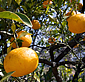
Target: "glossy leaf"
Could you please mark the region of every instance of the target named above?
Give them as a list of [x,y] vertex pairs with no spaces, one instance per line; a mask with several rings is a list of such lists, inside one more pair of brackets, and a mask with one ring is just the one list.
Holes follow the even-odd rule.
[[25,15],[21,13],[14,13],[17,14],[19,16],[22,21],[23,19],[23,23],[24,23],[30,27],[32,27],[32,24],[29,18]]
[[32,24],[30,20],[26,15],[19,13],[15,13],[8,11],[2,11],[4,12],[0,12],[0,18],[4,18],[13,20],[17,21],[21,23],[23,23],[30,27],[32,27]]

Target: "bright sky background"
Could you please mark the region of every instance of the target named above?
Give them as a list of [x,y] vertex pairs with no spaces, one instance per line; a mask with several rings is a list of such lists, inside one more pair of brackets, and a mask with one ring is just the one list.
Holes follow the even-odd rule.
[[81,1],[79,2],[83,4],[83,0],[79,0]]

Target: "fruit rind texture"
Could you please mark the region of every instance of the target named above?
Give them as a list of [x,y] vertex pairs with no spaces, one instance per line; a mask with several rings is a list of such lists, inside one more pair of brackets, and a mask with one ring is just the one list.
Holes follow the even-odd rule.
[[77,34],[85,32],[85,14],[77,14],[72,16],[68,19],[68,23],[69,31],[71,31],[73,33],[77,33]]
[[39,62],[38,56],[36,52],[30,48],[24,47],[20,47],[22,48],[17,48],[13,50],[8,53],[4,60],[4,68],[7,73],[14,71],[16,71],[11,75],[14,77],[18,77],[26,75],[33,72],[37,67]]

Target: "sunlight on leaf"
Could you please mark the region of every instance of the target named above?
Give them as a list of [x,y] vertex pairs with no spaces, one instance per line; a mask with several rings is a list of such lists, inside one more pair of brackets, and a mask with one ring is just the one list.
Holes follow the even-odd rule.
[[13,41],[7,49],[7,53],[9,53],[11,50],[13,43]]
[[40,78],[39,77],[36,73],[35,71],[34,76],[34,78],[39,82],[40,82]]
[[15,0],[18,4],[19,5],[21,4],[19,3],[23,0]]
[[4,82],[4,80],[5,80],[15,72],[16,71],[11,71],[13,72],[10,72],[3,77],[0,82]]
[[26,15],[19,13],[15,13],[8,11],[2,11],[4,12],[0,12],[0,18],[4,18],[13,20],[17,21],[21,23],[23,23],[30,27],[32,27],[32,24],[30,20]]
[[33,35],[27,32],[22,32],[19,38],[20,38],[28,34],[29,35]]
[[16,29],[16,26],[13,22],[11,28],[13,32],[14,33]]

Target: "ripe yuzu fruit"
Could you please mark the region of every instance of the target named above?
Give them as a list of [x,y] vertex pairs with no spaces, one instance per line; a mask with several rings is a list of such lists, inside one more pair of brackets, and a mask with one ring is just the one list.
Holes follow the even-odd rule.
[[52,37],[48,39],[48,42],[52,44],[57,40],[53,37]]
[[69,31],[71,31],[73,33],[78,33],[76,34],[85,32],[85,14],[77,14],[72,16],[68,19],[68,23]]
[[[32,38],[30,34],[29,33],[24,36],[23,36],[20,38],[19,38],[22,33],[26,31],[21,31],[17,33],[18,37],[16,38],[23,40],[22,45],[22,47],[29,47],[30,46],[32,42]],[[16,48],[16,43],[14,42],[12,46],[14,48]],[[10,40],[11,43],[14,39],[13,36]]]
[[38,20],[33,20],[32,23],[33,27],[31,28],[35,29],[35,30],[40,28],[41,26]]
[[39,62],[38,55],[37,54],[33,49],[25,47],[20,47],[22,48],[18,48],[14,49],[8,53],[4,60],[4,68],[7,73],[14,71],[16,71],[11,75],[14,77],[18,77],[26,75],[33,72],[37,67]]
[[51,5],[52,3],[52,1],[51,0],[47,0],[43,2],[43,7],[46,8],[48,4]]

